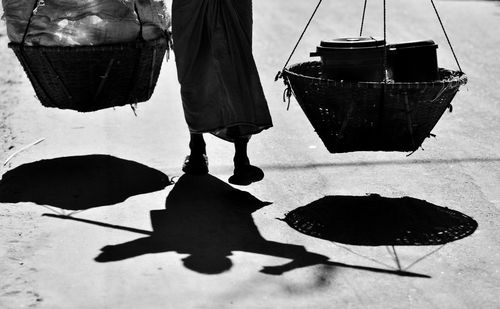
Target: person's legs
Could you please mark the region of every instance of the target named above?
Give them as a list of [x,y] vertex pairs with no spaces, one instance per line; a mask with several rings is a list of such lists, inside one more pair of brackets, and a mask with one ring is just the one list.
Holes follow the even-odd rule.
[[250,164],[247,152],[247,145],[251,137],[247,136],[245,137],[240,137],[236,138],[234,142],[235,148],[235,153],[233,161],[234,163],[234,174],[229,178],[229,182],[233,184],[240,185],[248,185],[254,182],[261,181],[264,177],[264,172],[259,168]]
[[202,133],[191,133],[190,136],[189,149],[190,147],[190,155],[186,157],[182,170],[188,174],[204,174],[208,173],[208,160],[206,154],[206,145]]
[[247,153],[247,146],[250,139],[250,137],[238,137],[234,142],[235,148],[235,152],[234,159],[233,159],[235,167],[249,165],[250,163]]
[[198,156],[206,155],[206,145],[203,136],[203,134],[199,133],[190,133],[190,138],[189,147],[191,152],[190,155],[193,156]]

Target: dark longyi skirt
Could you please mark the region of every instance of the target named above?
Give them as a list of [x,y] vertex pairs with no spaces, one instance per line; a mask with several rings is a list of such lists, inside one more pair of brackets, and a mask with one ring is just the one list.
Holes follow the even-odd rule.
[[272,126],[272,121],[252,53],[252,0],[173,0],[172,15],[174,49],[185,117],[191,132],[199,133],[210,132],[223,139],[232,140],[236,137],[255,134]]

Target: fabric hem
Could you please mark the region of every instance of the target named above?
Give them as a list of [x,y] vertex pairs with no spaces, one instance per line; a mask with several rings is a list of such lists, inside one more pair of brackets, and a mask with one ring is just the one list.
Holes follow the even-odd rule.
[[189,129],[190,133],[200,134],[204,133],[208,133],[212,134],[217,137],[227,141],[232,142],[236,139],[235,138],[224,135],[218,135],[217,133],[223,131],[221,130],[227,129],[233,127],[242,126],[246,126],[253,129],[247,134],[242,136],[249,136],[261,133],[261,132],[270,128],[273,127],[273,124],[259,125],[252,123],[240,122],[242,123],[235,123],[228,125],[226,125],[213,129],[195,130]]

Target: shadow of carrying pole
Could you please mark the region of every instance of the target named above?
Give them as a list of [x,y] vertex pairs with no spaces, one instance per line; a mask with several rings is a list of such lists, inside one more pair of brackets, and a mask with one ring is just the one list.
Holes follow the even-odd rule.
[[75,221],[94,225],[102,227],[108,228],[125,231],[139,234],[148,235],[153,235],[153,232],[134,228],[118,225],[110,224],[92,220],[83,219],[65,215],[45,214],[42,215],[42,216],[61,219]]
[[406,270],[395,270],[387,269],[372,267],[365,266],[351,265],[343,263],[335,262],[326,262],[325,265],[333,266],[338,267],[349,268],[353,269],[369,271],[378,273],[396,275],[404,277],[427,278],[427,279],[432,278],[431,276],[423,274],[416,273],[414,272],[410,272]]

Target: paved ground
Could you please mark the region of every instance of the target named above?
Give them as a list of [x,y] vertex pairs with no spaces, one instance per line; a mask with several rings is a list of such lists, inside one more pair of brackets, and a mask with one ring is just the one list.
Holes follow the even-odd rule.
[[[453,114],[446,113],[433,132],[438,138],[424,141],[424,149],[407,158],[404,153],[384,153],[364,152],[335,155],[328,153],[294,100],[289,112],[281,101],[282,84],[273,82],[314,6],[313,2],[291,1],[255,1],[255,55],[276,127],[253,138],[250,150],[254,163],[264,168],[267,178],[249,187],[230,187],[226,182],[231,173],[231,145],[207,136],[211,176],[203,178],[181,177],[180,167],[187,150],[187,129],[183,119],[173,60],[165,64],[152,100],[139,105],[136,117],[129,106],[87,114],[43,108],[37,101],[27,78],[7,45],[4,26],[0,32],[0,67],[1,163],[25,147],[44,139],[11,158],[0,173],[15,172],[18,178],[1,181],[0,230],[0,308],[440,308],[500,308],[500,188],[500,138],[500,92],[498,88],[500,7],[497,1],[437,1],[462,66],[470,81],[455,98]],[[309,237],[296,231],[277,218],[326,196],[360,198],[371,192],[387,198],[408,197],[455,210],[474,218],[480,226],[472,235],[444,246],[395,247],[405,273],[398,272],[396,261],[385,247],[349,246]],[[432,39],[439,43],[439,62],[442,67],[456,68],[430,4],[415,0],[389,4],[389,41]],[[362,4],[344,0],[325,3],[291,62],[301,62],[321,39],[357,34]],[[381,36],[381,5],[371,1],[365,33]],[[77,221],[43,215],[93,207],[72,215]],[[177,182],[175,186],[167,184],[165,175]]]

